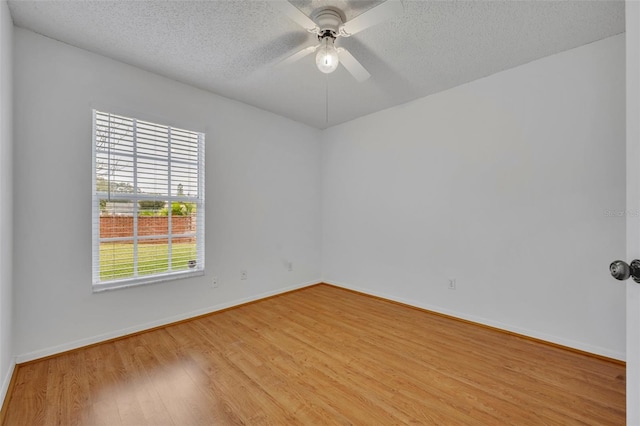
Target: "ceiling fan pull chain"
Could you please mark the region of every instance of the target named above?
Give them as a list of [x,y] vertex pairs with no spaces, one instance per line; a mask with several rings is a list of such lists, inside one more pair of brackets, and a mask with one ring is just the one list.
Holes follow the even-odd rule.
[[327,73],[326,78],[326,122],[328,125],[329,121],[329,77]]

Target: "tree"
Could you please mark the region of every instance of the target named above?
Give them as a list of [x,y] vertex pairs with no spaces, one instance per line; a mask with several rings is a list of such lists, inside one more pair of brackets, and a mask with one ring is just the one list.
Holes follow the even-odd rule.
[[[96,124],[96,133],[95,137],[96,149],[99,151],[108,152],[112,149],[117,150],[122,142],[127,140],[131,140],[133,136],[131,129],[131,125],[120,118],[109,114],[109,124]],[[105,161],[100,155],[96,155],[96,175],[99,177],[114,177],[116,172],[124,168],[116,157],[111,157],[111,161]]]
[[96,190],[99,192],[124,193],[133,193],[134,189],[132,184],[128,182],[109,182],[107,178],[99,176],[96,179]]
[[[96,188],[97,192],[110,193],[133,193],[134,189],[132,184],[127,182],[110,182],[106,177],[96,176]],[[105,213],[107,206],[107,202],[118,203],[126,203],[130,202],[129,200],[111,199],[105,198],[101,198],[99,201],[100,210]],[[158,207],[162,209],[162,206]],[[164,207],[164,201],[163,204]]]
[[[194,212],[195,208],[195,203],[181,202],[171,202],[171,216],[189,216]],[[159,211],[159,215],[166,216],[168,215],[168,208],[166,207]]]
[[166,202],[163,200],[141,200],[138,203],[141,211],[142,210],[146,210],[157,211],[161,209],[165,206]]

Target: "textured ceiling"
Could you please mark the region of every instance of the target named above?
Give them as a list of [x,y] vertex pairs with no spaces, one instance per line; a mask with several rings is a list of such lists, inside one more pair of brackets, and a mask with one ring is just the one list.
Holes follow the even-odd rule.
[[[348,38],[340,38],[337,43],[347,48],[373,76],[360,84],[341,67],[328,77],[316,70],[314,54],[286,67],[273,66],[281,60],[304,47],[316,44],[315,36],[306,32],[266,1],[37,1],[9,0],[9,7],[15,24],[52,38],[293,119],[318,128],[324,128],[446,89],[552,54],[624,32],[624,1],[419,1],[403,0],[404,14]],[[337,6],[348,20],[381,3],[373,0],[290,0],[307,16],[322,6]],[[329,122],[326,121],[327,89]]]

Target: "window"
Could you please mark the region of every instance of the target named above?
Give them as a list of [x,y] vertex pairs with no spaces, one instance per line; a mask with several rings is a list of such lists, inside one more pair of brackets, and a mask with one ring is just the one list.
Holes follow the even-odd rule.
[[97,291],[204,274],[204,134],[94,110],[93,115],[93,203],[92,211],[93,243],[93,290]]

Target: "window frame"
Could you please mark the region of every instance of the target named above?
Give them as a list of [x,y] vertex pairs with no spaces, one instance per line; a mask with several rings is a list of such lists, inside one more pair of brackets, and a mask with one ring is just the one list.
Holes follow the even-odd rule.
[[[188,130],[174,125],[164,124],[138,117],[134,117],[130,114],[124,114],[103,108],[91,108],[92,130],[92,287],[93,293],[137,286],[204,275],[205,269],[205,133],[197,130]],[[142,122],[166,128],[170,136],[172,128],[184,132],[189,132],[197,135],[197,196],[173,195],[171,185],[171,166],[176,163],[171,162],[170,139],[166,158],[167,164],[167,194],[158,196],[140,193],[137,192],[137,184],[134,178],[132,193],[121,193],[109,191],[98,191],[97,184],[97,167],[98,163],[97,132],[96,118],[98,114],[121,117],[132,121],[134,132],[132,144],[134,152],[131,160],[132,168],[137,171],[137,158],[135,152],[137,148],[138,140],[136,130],[137,122]],[[138,201],[157,199],[167,200],[167,235],[162,234],[168,241],[168,268],[171,269],[171,240],[186,234],[173,234],[171,224],[173,219],[172,210],[172,203],[178,201],[194,203],[196,207],[196,229],[195,233],[196,247],[196,268],[192,269],[161,272],[118,279],[101,280],[100,261],[100,245],[104,240],[116,242],[117,238],[100,238],[100,201],[106,194],[111,199],[132,200],[133,232],[131,239],[135,248],[133,252],[137,254],[138,236]],[[134,253],[133,257],[134,267],[134,274],[137,274],[137,257]]]

